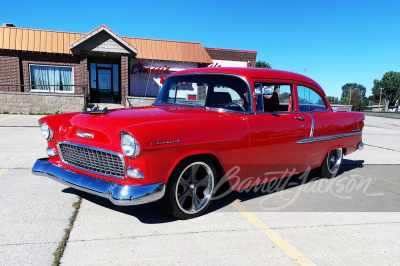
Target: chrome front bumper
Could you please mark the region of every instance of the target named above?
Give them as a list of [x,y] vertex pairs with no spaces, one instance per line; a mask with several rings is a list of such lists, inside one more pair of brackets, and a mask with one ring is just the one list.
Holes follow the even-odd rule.
[[45,176],[71,187],[82,191],[109,199],[114,205],[136,205],[156,201],[162,198],[165,193],[165,183],[158,183],[146,185],[132,186],[124,185],[120,185],[113,181],[104,180],[66,170],[49,162],[47,158],[37,160],[32,169],[32,174],[40,176]]

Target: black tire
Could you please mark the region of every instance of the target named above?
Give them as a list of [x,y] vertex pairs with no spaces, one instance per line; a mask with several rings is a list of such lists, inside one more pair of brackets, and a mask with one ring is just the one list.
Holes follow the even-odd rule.
[[323,178],[329,178],[327,179],[333,178],[336,176],[340,169],[342,163],[343,157],[343,149],[339,148],[339,149],[330,150],[325,157],[323,162],[321,166],[316,169],[317,176],[318,175]]
[[211,203],[214,194],[214,190],[216,179],[216,169],[210,160],[205,157],[199,157],[195,156],[187,159],[183,161],[176,167],[171,175],[167,184],[166,193],[163,200],[167,210],[171,215],[178,219],[190,219],[203,215]]

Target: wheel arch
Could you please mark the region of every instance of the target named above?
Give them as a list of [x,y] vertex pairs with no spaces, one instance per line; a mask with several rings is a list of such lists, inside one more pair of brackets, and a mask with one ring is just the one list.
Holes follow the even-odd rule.
[[339,148],[343,149],[343,156],[346,155],[347,149],[345,145],[334,145],[336,146],[332,146],[325,151],[323,156],[320,160],[320,161],[318,165],[321,166],[323,162],[329,151],[336,149],[340,149]]
[[187,154],[185,154],[179,157],[174,163],[169,170],[166,177],[165,178],[165,183],[168,184],[168,182],[174,170],[178,168],[181,164],[185,163],[185,161],[198,157],[199,158],[205,158],[211,161],[211,162],[215,168],[216,172],[216,179],[215,181],[216,183],[221,180],[225,173],[225,169],[223,163],[221,159],[215,152],[209,151],[203,151],[199,152],[195,152]]

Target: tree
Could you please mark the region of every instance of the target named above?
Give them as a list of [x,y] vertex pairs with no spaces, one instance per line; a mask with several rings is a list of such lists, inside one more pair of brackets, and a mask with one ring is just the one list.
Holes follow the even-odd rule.
[[270,64],[265,62],[266,61],[257,61],[256,64],[256,68],[263,68],[270,69],[272,68]]
[[378,98],[374,95],[370,95],[369,97],[368,95],[367,101],[367,105],[373,105],[378,104],[379,98]]
[[360,93],[363,98],[364,98],[366,93],[366,89],[363,85],[355,83],[348,83],[342,86],[342,98],[346,95],[349,89],[357,89]]
[[382,88],[382,100],[386,100],[388,101],[387,105],[394,105],[396,101],[396,100],[400,98],[400,72],[389,71],[384,74],[381,80],[374,79],[374,85],[372,89],[372,92],[375,98],[379,101],[381,92],[380,88]]
[[[357,111],[361,110],[363,99],[362,95],[361,95],[359,90],[355,89],[351,89],[353,90],[348,90],[346,95],[341,99],[340,104],[341,104],[349,105],[349,101],[351,106],[352,104],[352,111]],[[350,98],[350,93],[351,95],[351,101]]]
[[337,97],[331,96],[327,96],[327,99],[330,104],[337,104],[339,101]]

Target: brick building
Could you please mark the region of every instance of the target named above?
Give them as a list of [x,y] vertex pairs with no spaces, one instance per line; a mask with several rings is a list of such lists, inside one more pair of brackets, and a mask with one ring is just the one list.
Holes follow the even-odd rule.
[[[126,106],[136,106],[150,104],[157,95],[164,79],[169,74],[180,70],[203,67],[230,66],[255,66],[257,52],[209,48],[204,48],[201,43],[197,43],[121,37],[103,24],[87,34],[31,29],[6,26],[0,27],[0,93],[8,92],[40,95],[56,94],[60,97],[68,97],[72,95],[81,95],[89,103],[120,103]],[[0,95],[0,100],[4,101],[5,97]]]

